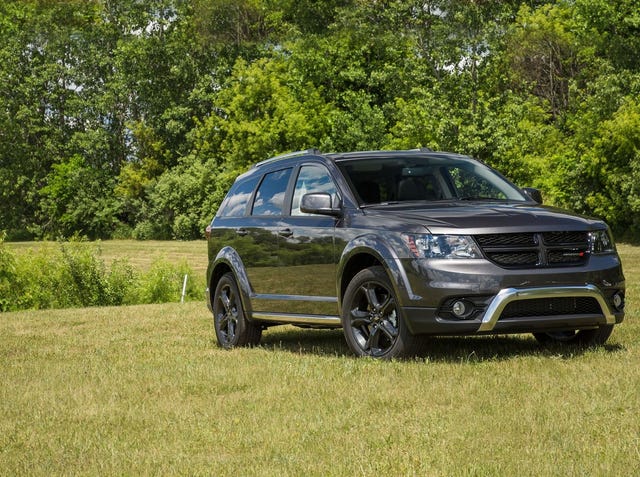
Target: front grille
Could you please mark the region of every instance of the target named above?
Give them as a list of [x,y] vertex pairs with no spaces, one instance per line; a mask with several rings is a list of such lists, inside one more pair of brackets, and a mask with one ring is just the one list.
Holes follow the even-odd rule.
[[496,234],[476,235],[475,239],[485,255],[489,260],[504,268],[532,268],[570,266],[577,266],[585,263],[588,259],[589,244],[587,232],[561,231],[555,232],[531,233]]
[[583,262],[584,258],[585,250],[583,249],[566,249],[564,250],[550,250],[547,255],[549,264],[551,265],[560,264],[578,264]]
[[512,234],[496,234],[478,235],[476,237],[481,247],[500,247],[523,246],[533,246],[537,245],[535,238],[535,234],[529,233],[516,233]]
[[539,256],[537,252],[487,252],[486,255],[492,261],[501,265],[508,266],[536,266],[539,260]]
[[580,244],[585,247],[589,246],[588,245],[588,234],[585,232],[548,232],[542,234],[543,240],[545,244],[550,245]]
[[589,297],[559,297],[544,299],[545,298],[523,300],[512,302],[507,305],[501,314],[500,319],[507,318],[518,318],[538,316],[586,315],[602,314],[602,311],[596,299]]

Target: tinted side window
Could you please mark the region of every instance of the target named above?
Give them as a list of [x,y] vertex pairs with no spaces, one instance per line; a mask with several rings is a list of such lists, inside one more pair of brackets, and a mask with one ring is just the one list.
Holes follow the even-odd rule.
[[235,183],[230,190],[220,208],[217,216],[226,217],[238,217],[244,215],[249,200],[255,188],[259,177],[256,176],[242,182]]
[[278,215],[282,214],[285,195],[287,186],[291,173],[291,169],[284,169],[284,170],[273,172],[265,175],[263,180],[259,187],[255,197],[252,211],[252,215]]
[[308,215],[300,211],[300,202],[303,195],[308,193],[317,192],[325,192],[331,194],[333,206],[337,204],[337,190],[330,175],[326,168],[318,165],[306,165],[301,168],[297,179],[292,202],[291,215]]

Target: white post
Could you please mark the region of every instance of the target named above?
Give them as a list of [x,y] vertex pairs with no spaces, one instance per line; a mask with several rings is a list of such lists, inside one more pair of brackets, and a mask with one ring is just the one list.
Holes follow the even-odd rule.
[[186,292],[187,280],[188,276],[189,275],[185,274],[183,283],[181,299],[181,303],[184,303],[184,300]]

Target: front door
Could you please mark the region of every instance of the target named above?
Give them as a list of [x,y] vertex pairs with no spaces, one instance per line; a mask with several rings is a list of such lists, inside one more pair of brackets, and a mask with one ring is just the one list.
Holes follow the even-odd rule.
[[299,168],[293,192],[289,213],[283,216],[282,223],[278,231],[278,247],[279,269],[278,274],[286,285],[286,296],[278,305],[284,313],[299,313],[307,315],[339,315],[337,304],[336,281],[336,260],[334,240],[335,228],[339,219],[325,215],[306,214],[300,211],[300,200],[305,193],[322,192],[331,194],[333,203],[337,204],[339,200],[337,189],[326,167],[320,164],[306,164]]

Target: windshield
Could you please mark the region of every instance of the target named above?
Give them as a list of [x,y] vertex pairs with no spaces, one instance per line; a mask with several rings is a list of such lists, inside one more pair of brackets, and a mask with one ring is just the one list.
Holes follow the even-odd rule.
[[348,159],[337,162],[362,205],[416,201],[486,200],[487,201],[515,201],[524,202],[528,200],[515,186],[491,169],[474,160],[442,156],[438,157],[385,157]]

